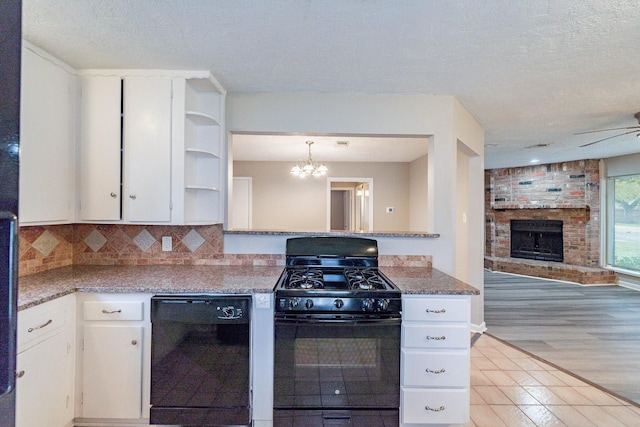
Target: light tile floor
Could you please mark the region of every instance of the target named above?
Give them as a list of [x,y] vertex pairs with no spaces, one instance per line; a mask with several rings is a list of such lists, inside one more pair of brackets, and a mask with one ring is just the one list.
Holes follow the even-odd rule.
[[640,426],[640,408],[607,393],[526,354],[487,335],[482,335],[471,348],[471,420],[466,426],[488,427],[553,426],[586,427],[593,426],[611,427],[618,426]]

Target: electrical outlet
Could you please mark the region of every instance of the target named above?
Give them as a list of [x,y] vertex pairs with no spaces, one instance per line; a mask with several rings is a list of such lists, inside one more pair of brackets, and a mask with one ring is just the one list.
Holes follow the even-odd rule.
[[162,251],[172,251],[172,237],[170,236],[163,236],[162,239]]
[[393,213],[394,213],[394,207],[386,207],[386,213],[390,214]]

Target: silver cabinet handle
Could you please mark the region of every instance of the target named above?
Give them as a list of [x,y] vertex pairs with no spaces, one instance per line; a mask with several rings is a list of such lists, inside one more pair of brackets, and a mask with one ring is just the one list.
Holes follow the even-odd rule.
[[118,195],[114,192],[111,192],[110,195],[112,198],[116,198],[117,196]]
[[446,313],[446,309],[434,310],[428,309],[427,307],[426,312],[428,313],[441,314]]
[[445,340],[446,338],[446,336],[442,336],[438,337],[427,336],[426,339],[429,340]]
[[136,199],[136,195],[135,194],[131,194],[129,195],[130,199]]
[[21,370],[17,372],[16,375],[17,378],[21,378],[25,375],[25,371],[23,370]]
[[447,371],[443,368],[438,370],[432,370],[428,368],[426,370],[427,373],[440,374],[444,373]]
[[28,331],[30,333],[36,330],[41,329],[51,324],[53,321],[54,320],[50,319],[48,321],[41,325],[34,327],[29,328]]
[[131,344],[135,346],[136,344],[137,346],[137,339],[136,341],[135,339],[131,341]]
[[103,309],[102,312],[104,314],[108,314],[121,313],[122,311],[121,309],[110,311],[109,311],[105,309]]
[[443,406],[438,407],[440,408],[432,408],[428,406],[425,406],[425,410],[430,411],[437,412],[444,411],[445,409],[445,407]]

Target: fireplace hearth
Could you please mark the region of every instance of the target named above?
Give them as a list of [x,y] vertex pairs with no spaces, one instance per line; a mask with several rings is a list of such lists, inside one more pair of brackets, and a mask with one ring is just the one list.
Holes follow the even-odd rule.
[[564,258],[563,253],[563,221],[559,220],[510,220],[511,243],[510,256],[514,258],[519,258],[563,262]]

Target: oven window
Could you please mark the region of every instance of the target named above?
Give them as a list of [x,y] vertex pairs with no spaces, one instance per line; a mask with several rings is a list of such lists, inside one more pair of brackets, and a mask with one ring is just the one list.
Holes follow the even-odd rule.
[[399,403],[400,325],[394,325],[345,323],[340,325],[330,324],[280,324],[276,323],[274,408],[287,409],[340,409],[363,408],[398,409]]
[[357,338],[350,341],[332,338],[301,338],[295,341],[294,358],[296,368],[310,367],[355,368],[377,368],[380,364],[380,340],[376,338]]

